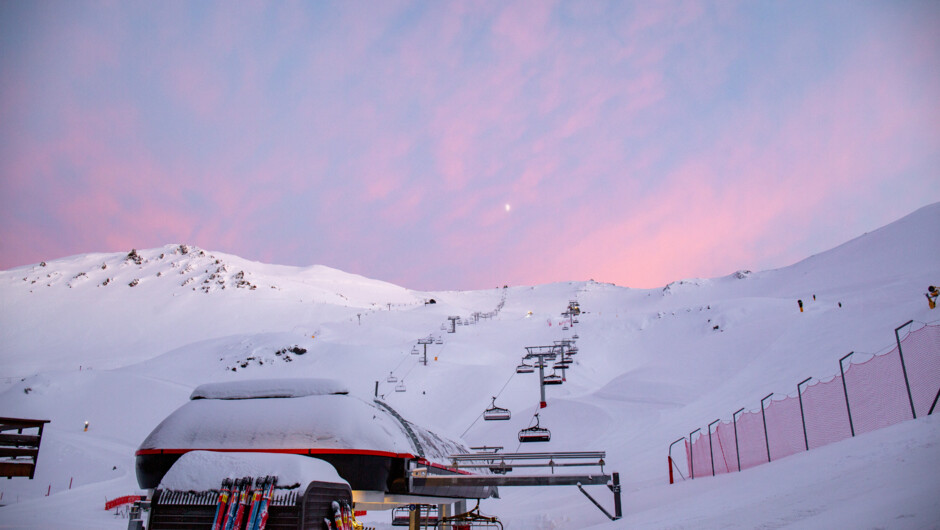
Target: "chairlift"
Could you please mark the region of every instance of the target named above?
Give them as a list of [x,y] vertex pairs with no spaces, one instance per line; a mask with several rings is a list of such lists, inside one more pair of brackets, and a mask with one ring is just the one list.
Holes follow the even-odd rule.
[[[435,505],[418,505],[422,527],[426,525],[432,526],[436,525],[439,519],[438,507]],[[411,511],[409,506],[400,506],[393,509],[392,516],[392,526],[409,526]]]
[[572,339],[576,340],[579,339],[579,335],[578,334],[574,334],[572,337]]
[[562,329],[565,331],[566,331],[570,328],[566,325],[564,325]]
[[484,420],[487,421],[510,420],[511,414],[509,409],[498,407],[495,404],[495,396],[492,399],[491,407],[484,411]]
[[435,340],[435,344],[440,345],[444,344],[443,343],[443,341],[441,337],[439,337]]
[[535,368],[531,365],[526,364],[524,361],[519,365],[518,365],[516,369],[516,373],[533,373]]
[[417,346],[414,346],[411,352],[412,355],[418,355],[419,353],[419,349],[418,351]]
[[544,376],[543,383],[546,385],[559,385],[564,382],[561,376],[554,373],[554,370],[553,373],[549,375]]
[[541,428],[539,424],[539,416],[537,412],[535,415],[535,425],[519,431],[518,436],[519,443],[542,442],[548,442],[551,438],[551,434],[549,430],[545,428]]
[[502,522],[496,516],[488,516],[480,514],[478,501],[476,507],[467,512],[450,516],[440,516],[433,528],[437,530],[444,528],[455,528],[479,530],[504,530]]
[[570,367],[571,361],[569,360],[563,360],[557,362],[553,364],[553,369],[567,369]]
[[571,321],[574,323],[579,323],[579,319],[575,318]]
[[395,387],[395,392],[406,392],[406,388],[404,380],[402,380],[398,382],[398,383]]
[[390,383],[394,383],[398,382],[398,379],[391,371],[390,374],[386,379],[387,382]]
[[578,353],[579,351],[578,347],[576,346],[571,346],[567,351],[566,353],[569,355],[573,355]]

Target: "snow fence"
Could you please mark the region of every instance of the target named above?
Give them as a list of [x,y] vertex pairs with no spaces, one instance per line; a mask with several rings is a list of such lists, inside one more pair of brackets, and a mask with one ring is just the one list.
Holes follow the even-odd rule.
[[[684,439],[688,477],[697,478],[738,471],[918,417],[922,417],[934,412],[940,392],[940,324],[925,325],[910,332],[902,341],[897,332],[913,323],[909,322],[896,330],[897,345],[888,352],[875,355],[863,362],[853,363],[853,353],[840,359],[840,374],[824,381],[804,381],[797,385],[797,394],[775,401],[772,394],[762,399],[760,409],[735,413],[729,421],[717,422],[693,432],[697,436]],[[670,472],[678,467],[669,455]]]

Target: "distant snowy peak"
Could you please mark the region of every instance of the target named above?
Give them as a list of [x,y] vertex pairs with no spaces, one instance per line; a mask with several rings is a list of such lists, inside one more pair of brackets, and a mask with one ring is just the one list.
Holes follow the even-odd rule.
[[157,248],[141,250],[133,249],[125,253],[96,253],[73,256],[0,272],[2,285],[27,289],[32,292],[45,288],[87,289],[92,288],[133,288],[137,291],[157,288],[163,291],[202,293],[219,293],[225,291],[294,291],[326,303],[365,306],[389,303],[417,303],[424,298],[402,287],[319,265],[304,268],[253,262],[233,255],[208,251],[192,245],[172,244]]

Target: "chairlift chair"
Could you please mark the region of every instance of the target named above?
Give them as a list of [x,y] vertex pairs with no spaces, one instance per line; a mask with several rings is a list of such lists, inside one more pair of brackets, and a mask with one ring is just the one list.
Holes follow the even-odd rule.
[[419,349],[418,351],[417,346],[414,346],[411,352],[412,355],[418,355],[419,353]]
[[440,517],[433,528],[437,530],[445,528],[458,528],[470,530],[503,530],[503,524],[496,516],[486,516],[479,513],[479,499],[476,507],[465,513]]
[[395,392],[406,392],[406,388],[404,380],[402,380],[398,382],[398,383],[395,387]]
[[495,404],[495,396],[492,399],[491,407],[484,411],[484,420],[488,421],[510,420],[511,414],[509,409],[498,407]]
[[398,382],[398,379],[391,371],[390,374],[386,379],[388,383],[394,383]]
[[566,369],[570,367],[571,361],[569,360],[563,360],[557,362],[553,364],[553,369]]
[[439,337],[435,340],[435,344],[442,345],[443,343],[443,341],[441,337]]
[[546,385],[559,385],[563,383],[563,380],[561,376],[554,373],[553,369],[553,373],[544,377],[543,383]]
[[[422,522],[422,528],[428,527],[436,525],[439,519],[438,507],[435,505],[418,505],[420,510],[420,518]],[[400,506],[393,509],[392,516],[392,526],[409,526],[410,516],[410,506]]]
[[576,340],[579,339],[579,335],[578,334],[574,334],[572,337],[572,339]]
[[548,442],[551,438],[550,430],[540,427],[539,422],[539,416],[537,412],[535,415],[535,425],[519,431],[518,436],[519,443],[544,442]]
[[517,366],[516,371],[516,373],[533,373],[535,368],[531,365],[529,365],[524,362],[521,363],[521,364]]
[[565,331],[566,331],[570,328],[566,325],[564,325],[562,329]]

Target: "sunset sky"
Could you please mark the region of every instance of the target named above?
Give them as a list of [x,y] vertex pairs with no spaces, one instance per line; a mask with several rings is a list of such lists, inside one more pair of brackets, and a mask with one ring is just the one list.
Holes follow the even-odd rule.
[[723,276],[739,269],[763,270],[785,266],[882,226],[940,198],[940,2],[605,2],[530,2],[0,2],[0,270],[87,252],[116,252],[182,242],[263,262],[301,266],[321,264],[420,290],[467,289],[591,279],[632,287],[656,287],[682,278]]

